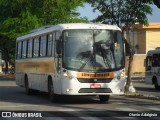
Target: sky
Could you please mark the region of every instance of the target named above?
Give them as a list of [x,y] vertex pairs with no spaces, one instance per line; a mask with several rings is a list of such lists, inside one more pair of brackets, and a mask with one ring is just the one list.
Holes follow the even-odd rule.
[[[80,13],[82,18],[83,17],[87,17],[90,21],[91,20],[97,17],[100,13],[101,12],[96,11],[94,14],[93,9],[89,4],[85,4],[84,7],[80,7],[77,9]],[[160,9],[158,8],[156,7],[158,6],[152,5],[151,6],[153,10],[152,15],[147,15],[148,21],[151,22],[160,22]]]

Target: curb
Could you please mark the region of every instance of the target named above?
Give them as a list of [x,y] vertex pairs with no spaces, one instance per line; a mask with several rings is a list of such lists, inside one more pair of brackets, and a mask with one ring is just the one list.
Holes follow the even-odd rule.
[[160,101],[160,96],[156,96],[147,94],[133,93],[125,93],[124,96],[131,97],[139,98],[144,99],[156,100]]
[[4,76],[4,78],[14,78],[15,77],[14,73],[13,75],[11,74],[9,75]]
[[8,81],[12,80],[15,80],[15,75],[13,74],[0,74],[0,81],[4,81],[5,79],[5,81],[10,80]]
[[15,74],[2,74],[1,76],[4,78],[14,78],[15,76]]

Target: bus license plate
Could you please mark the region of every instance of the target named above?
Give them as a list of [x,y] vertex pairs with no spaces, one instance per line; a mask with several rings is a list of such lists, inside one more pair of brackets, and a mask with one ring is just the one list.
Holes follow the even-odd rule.
[[90,88],[101,88],[101,85],[99,84],[92,84],[91,83]]

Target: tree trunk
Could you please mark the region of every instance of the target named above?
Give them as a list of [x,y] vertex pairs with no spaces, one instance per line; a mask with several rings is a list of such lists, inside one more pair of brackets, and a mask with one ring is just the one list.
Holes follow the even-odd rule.
[[5,63],[6,65],[5,70],[5,74],[7,74],[9,70],[8,67],[8,65],[10,61],[10,56],[8,48],[5,46],[4,47],[5,52],[4,50],[5,56]]
[[[132,70],[132,62],[133,62],[133,57],[134,55],[133,52],[131,52],[130,56],[129,56],[129,63],[128,64],[127,82],[126,81],[125,92],[129,92],[129,88],[131,83],[131,70]],[[132,50],[131,50],[132,51]]]
[[8,72],[8,61],[5,61],[5,74],[9,73]]
[[129,88],[131,83],[131,75],[132,65],[134,54],[134,50],[131,44],[129,43],[131,42],[129,42],[125,39],[124,38],[126,47],[126,52],[129,56],[128,68],[127,79],[126,85],[125,88],[125,92],[129,92]]

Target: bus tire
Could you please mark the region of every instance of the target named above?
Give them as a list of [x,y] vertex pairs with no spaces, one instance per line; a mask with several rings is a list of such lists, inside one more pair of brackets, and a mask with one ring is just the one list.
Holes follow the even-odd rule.
[[99,98],[100,102],[108,102],[110,97],[110,95],[99,95]]
[[26,93],[27,95],[31,95],[33,91],[31,91],[33,90],[29,88],[29,85],[28,78],[29,77],[25,76],[25,87]]
[[58,102],[58,95],[55,94],[54,91],[52,79],[50,76],[48,79],[48,85],[49,97],[52,103],[53,102]]

